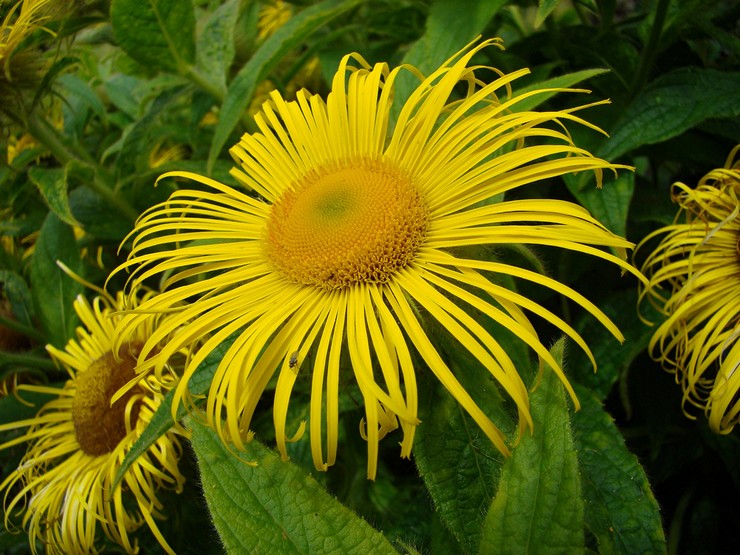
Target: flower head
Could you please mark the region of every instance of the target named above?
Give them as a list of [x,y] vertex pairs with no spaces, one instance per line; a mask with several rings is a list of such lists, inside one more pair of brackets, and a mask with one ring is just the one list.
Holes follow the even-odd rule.
[[674,224],[661,228],[647,237],[641,244],[662,235],[660,243],[644,262],[643,270],[650,279],[649,286],[642,290],[640,299],[649,299],[666,318],[652,336],[649,346],[654,355],[682,386],[684,410],[689,417],[688,405],[704,410],[711,428],[716,432],[729,433],[738,421],[740,410],[740,161],[733,161],[740,150],[740,145],[733,150],[724,168],[716,169],[702,178],[697,187],[693,189],[682,183],[674,183],[674,198],[680,208]]
[[[624,249],[632,244],[610,233],[580,206],[557,200],[517,200],[498,202],[504,193],[522,185],[576,171],[593,170],[600,181],[602,169],[616,167],[573,145],[564,125],[567,121],[593,127],[574,114],[577,109],[555,112],[516,111],[518,101],[550,89],[510,98],[510,83],[527,70],[504,75],[491,68],[470,65],[474,55],[497,40],[467,47],[426,78],[410,67],[391,69],[385,64],[369,65],[356,53],[343,58],[326,101],[303,90],[289,103],[275,91],[255,119],[260,132],[245,136],[230,152],[240,166],[231,173],[257,197],[185,171],[166,174],[198,181],[206,190],[181,190],[142,216],[135,227],[132,253],[124,268],[134,268],[131,285],[165,272],[164,292],[142,303],[141,314],[126,316],[131,326],[152,311],[169,311],[186,301],[167,321],[183,331],[141,367],[158,371],[172,353],[203,338],[175,392],[175,405],[188,397],[187,382],[203,359],[229,336],[239,332],[215,371],[205,408],[208,419],[224,440],[243,448],[257,403],[276,371],[273,414],[278,448],[286,457],[286,420],[291,393],[299,373],[310,372],[311,394],[308,426],[315,466],[321,470],[336,462],[339,374],[351,368],[364,400],[365,418],[360,427],[368,443],[368,477],[375,477],[379,439],[400,425],[403,433],[401,456],[409,456],[418,419],[416,372],[420,364],[429,368],[504,454],[509,452],[506,438],[464,389],[427,333],[432,321],[446,330],[450,342],[469,351],[516,403],[522,430],[531,425],[527,388],[505,350],[480,322],[465,312],[468,307],[513,331],[552,367],[573,394],[561,369],[541,342],[524,309],[546,318],[588,351],[587,346],[566,322],[531,300],[494,282],[489,275],[501,273],[544,285],[572,299],[592,313],[618,338],[620,333],[598,309],[569,287],[535,272],[496,261],[463,256],[457,249],[471,246],[521,243],[562,247],[595,255],[631,270],[625,261],[592,245]],[[388,129],[395,82],[400,72],[408,70],[422,81],[402,107],[394,130]],[[165,326],[142,347],[145,358],[168,330]],[[453,93],[462,83],[468,90],[461,99]]]
[[0,446],[4,448],[29,441],[27,452],[17,469],[10,473],[0,485],[0,490],[5,490],[6,527],[14,510],[24,512],[22,524],[28,531],[31,548],[34,553],[37,540],[44,544],[47,552],[64,554],[97,552],[98,529],[130,554],[138,549],[128,535],[146,523],[165,550],[172,553],[154,521],[163,517],[157,492],[160,487],[182,488],[184,479],[177,468],[181,447],[173,431],[163,435],[128,468],[120,485],[113,489],[113,482],[126,454],[147,425],[164,397],[159,385],[148,379],[140,380],[112,405],[111,399],[118,389],[136,377],[135,369],[140,348],[152,333],[156,319],[141,323],[115,351],[114,346],[118,339],[116,327],[124,307],[123,294],[114,300],[99,296],[90,304],[80,296],[75,302],[75,309],[85,326],[77,329],[78,340],[71,340],[63,351],[48,345],[47,350],[68,371],[70,378],[61,388],[35,385],[18,385],[17,392],[30,391],[52,396],[34,418],[2,426],[0,430],[28,428],[23,435]]

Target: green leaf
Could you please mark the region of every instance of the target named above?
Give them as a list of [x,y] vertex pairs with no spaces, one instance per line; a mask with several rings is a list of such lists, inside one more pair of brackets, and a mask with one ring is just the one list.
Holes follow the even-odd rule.
[[592,188],[580,189],[578,183],[583,179],[583,175],[565,175],[565,181],[569,190],[579,202],[583,206],[598,220],[615,234],[625,237],[629,207],[634,193],[634,172],[626,170],[620,170],[619,176],[614,180],[604,182],[602,188],[597,188],[593,179],[593,174],[585,177],[591,180]]
[[537,13],[535,19],[534,27],[537,29],[559,4],[559,0],[539,0],[538,5]]
[[666,553],[666,545],[659,508],[651,490],[645,473],[635,456],[629,452],[619,431],[596,397],[587,389],[576,384],[575,389],[581,403],[581,410],[574,414],[572,420],[575,444],[578,451],[585,511],[585,525],[597,539],[600,552],[623,554],[646,553],[655,554]]
[[[595,325],[593,316],[588,313],[583,314],[576,323],[575,328],[590,348],[598,365],[596,373],[584,352],[578,347],[569,343],[568,357],[570,373],[574,380],[586,387],[600,400],[605,399],[618,379],[628,369],[632,362],[647,346],[654,329],[644,324],[640,319],[639,314],[657,321],[658,316],[647,302],[640,306],[640,314],[637,307],[637,291],[634,287],[619,291],[612,291],[599,303],[599,307],[617,326],[626,338],[622,345],[599,325]],[[634,279],[625,275],[623,279]]]
[[120,242],[131,229],[132,225],[131,221],[114,208],[102,197],[98,193],[87,187],[77,187],[69,196],[70,210],[83,227],[85,232],[99,239]]
[[155,136],[159,128],[162,114],[179,99],[186,89],[182,87],[176,87],[162,91],[151,105],[145,115],[137,119],[126,131],[121,148],[116,161],[116,170],[119,180],[128,179],[131,175],[148,168],[148,157],[150,152],[155,146]]
[[[493,498],[501,471],[503,457],[460,405],[437,381],[429,383],[421,398],[420,416],[422,421],[416,432],[413,453],[418,470],[434,502],[436,512],[460,544],[463,552],[471,553],[476,551],[485,514]],[[499,404],[498,413],[502,404],[501,396],[490,381],[483,386],[492,399],[482,408],[490,414],[490,405]],[[501,419],[494,419],[499,425]],[[478,368],[480,375],[485,372]]]
[[177,73],[183,73],[188,65],[194,64],[195,58],[195,18],[192,0],[113,0],[110,9],[110,19],[116,39],[120,47],[133,58],[145,66],[162,69]]
[[50,209],[64,222],[74,226],[79,224],[71,213],[68,196],[67,177],[67,170],[62,168],[45,168],[36,166],[31,168],[28,173],[31,180],[37,187]]
[[208,167],[212,168],[225,143],[245,112],[256,87],[287,53],[299,46],[303,40],[329,23],[332,19],[361,4],[365,0],[324,0],[301,11],[289,20],[264,42],[247,64],[242,68],[229,86],[220,114],[209,153]]
[[648,85],[625,110],[611,131],[611,136],[596,153],[607,160],[614,160],[640,146],[661,142],[676,136],[710,118],[727,118],[740,116],[740,105],[737,101],[737,95],[740,88],[740,72],[724,72],[708,69],[684,68],[665,74]]
[[[610,70],[605,69],[595,68],[596,69],[583,70],[540,81],[536,83],[513,91],[513,97],[517,97],[524,93],[534,90],[538,90],[546,88],[567,88],[594,77],[608,72]],[[532,96],[514,105],[512,109],[518,112],[534,109],[557,94],[557,92],[549,92]]]
[[0,270],[0,284],[2,284],[2,291],[10,304],[14,315],[18,322],[27,326],[31,326],[34,313],[32,296],[27,284],[23,277],[18,273],[8,270]]
[[[408,51],[402,63],[413,65],[426,76],[435,70],[446,60],[479,35],[501,7],[506,4],[506,0],[469,0],[462,2],[455,0],[434,0],[431,5],[424,34]],[[418,78],[402,72],[394,84],[394,102],[391,108],[390,122],[394,125],[405,101],[419,84]]]
[[54,213],[49,213],[40,231],[31,263],[30,274],[31,291],[34,297],[35,311],[50,343],[61,349],[73,335],[79,320],[72,305],[75,297],[83,292],[83,286],[64,273],[56,264],[57,260],[61,261],[76,274],[81,275],[83,271],[83,265],[72,229],[61,221]]
[[197,66],[202,75],[207,78],[225,93],[227,73],[233,61],[235,53],[234,36],[235,27],[239,14],[240,0],[229,0],[214,11],[210,16],[198,40],[197,47]]
[[256,467],[246,464],[232,453],[212,430],[191,419],[192,443],[198,462],[203,490],[213,521],[227,552],[232,553],[354,553],[393,554],[397,553],[384,536],[333,497],[307,473],[289,461],[281,461],[278,455],[254,440],[247,444],[246,452],[239,455],[246,460],[257,462]]
[[[545,369],[540,382],[530,399],[534,429],[531,435],[525,434],[503,467],[498,491],[485,519],[479,553],[519,554],[558,553],[581,553],[584,549],[584,509],[578,472],[578,462],[570,426],[567,403],[563,387],[556,375],[549,369]],[[563,339],[552,348],[552,355],[559,363],[562,359]]]

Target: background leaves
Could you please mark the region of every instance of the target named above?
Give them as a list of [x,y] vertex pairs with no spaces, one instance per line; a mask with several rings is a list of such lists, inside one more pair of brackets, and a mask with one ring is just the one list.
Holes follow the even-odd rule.
[[[506,50],[481,52],[474,61],[506,72],[526,67],[532,72],[514,83],[514,95],[539,87],[583,87],[591,96],[546,93],[519,103],[518,109],[562,110],[584,101],[612,100],[581,114],[607,131],[610,137],[569,125],[575,144],[634,169],[607,176],[601,191],[587,174],[538,183],[517,195],[578,201],[613,231],[636,241],[675,217],[669,186],[678,179],[692,186],[706,171],[720,166],[740,138],[738,4],[731,1],[647,2],[523,0],[295,1],[115,0],[72,3],[25,40],[0,77],[3,163],[0,167],[0,285],[0,325],[21,334],[20,352],[0,347],[0,379],[5,392],[18,380],[58,384],[66,378],[45,355],[44,344],[63,346],[79,324],[71,304],[77,294],[93,295],[60,269],[57,260],[99,287],[129,251],[125,240],[135,218],[181,185],[172,178],[152,187],[157,176],[170,169],[197,171],[231,184],[228,148],[240,133],[254,131],[252,116],[266,90],[276,89],[289,98],[302,85],[325,97],[340,57],[355,50],[370,62],[411,63],[426,74],[477,36],[503,38]],[[269,399],[259,405],[254,424],[259,439],[243,457],[261,463],[256,468],[239,463],[208,431],[193,420],[193,450],[186,449],[184,465],[190,467],[187,504],[170,498],[165,535],[183,552],[236,550],[315,552],[335,548],[340,551],[472,553],[494,551],[634,553],[730,553],[737,544],[740,443],[736,434],[720,437],[681,414],[679,388],[644,351],[652,329],[637,317],[635,281],[583,256],[539,250],[485,254],[541,270],[570,285],[598,304],[625,333],[624,346],[603,334],[581,310],[526,284],[509,283],[575,325],[595,354],[598,372],[573,345],[561,342],[546,322],[534,321],[543,341],[563,350],[565,367],[583,407],[576,413],[549,371],[531,395],[536,428],[521,439],[505,462],[448,394],[419,366],[421,420],[411,461],[401,461],[393,435],[382,444],[377,482],[365,480],[365,443],[356,432],[362,413],[354,384],[341,387],[340,461],[326,474],[314,471],[306,441],[290,445],[291,462],[279,461],[271,450],[273,430]],[[514,444],[517,436],[513,410],[490,381],[449,343],[439,347],[464,385]],[[531,354],[507,330],[491,329],[533,385]],[[169,396],[128,460],[173,425]],[[223,351],[215,351],[189,384],[194,395],[204,392]],[[11,395],[0,400],[3,423],[36,411]],[[307,416],[309,391],[299,381],[293,402],[295,424]],[[394,92],[401,100],[417,82],[403,72]],[[0,544],[22,554],[28,544],[2,533]],[[2,452],[2,467],[11,468],[23,452]],[[270,15],[285,17],[270,33],[262,33]],[[154,539],[141,535],[142,552],[156,551]],[[215,527],[204,540],[200,526],[210,516]],[[121,288],[125,274],[108,281],[111,292]],[[2,22],[12,3],[0,4]]]

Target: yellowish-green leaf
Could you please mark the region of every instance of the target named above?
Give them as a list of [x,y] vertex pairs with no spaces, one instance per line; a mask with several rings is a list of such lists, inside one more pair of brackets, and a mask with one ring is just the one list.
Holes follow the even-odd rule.
[[54,168],[32,167],[29,171],[29,176],[31,180],[37,187],[49,207],[61,220],[70,225],[79,225],[71,212],[69,203],[67,179],[67,170],[64,168]]
[[289,461],[282,461],[278,455],[255,440],[247,444],[246,452],[239,454],[247,460],[256,462],[257,466],[247,465],[230,451],[212,430],[190,418],[189,423],[192,429],[192,445],[197,457],[203,490],[213,522],[228,553],[270,553],[293,554],[320,553],[356,553],[393,554],[398,553],[382,534],[333,497],[307,473]]
[[195,18],[192,0],[112,0],[110,10],[110,19],[118,45],[133,58],[145,66],[164,69],[176,73],[184,73],[187,67],[195,62]]
[[83,292],[83,287],[59,268],[56,263],[58,259],[75,273],[82,274],[83,267],[78,246],[71,228],[65,224],[53,213],[49,213],[42,227],[36,243],[31,263],[30,280],[36,315],[50,343],[59,348],[63,348],[68,340],[72,337],[79,320],[73,308],[73,302],[76,296]]
[[576,391],[581,402],[581,411],[575,413],[572,420],[576,447],[578,451],[585,508],[585,523],[590,532],[596,537],[601,553],[629,554],[640,553],[660,554],[666,552],[666,544],[658,505],[653,495],[645,473],[635,456],[627,450],[623,438],[611,418],[604,410],[600,403],[588,389],[576,385]]
[[[571,430],[567,402],[563,387],[554,372],[546,368],[536,389],[531,395],[531,413],[534,423],[533,434],[525,434],[504,464],[498,490],[485,519],[479,553],[516,554],[526,553],[534,555],[539,554],[582,553],[584,548],[584,509],[578,467],[578,461]],[[560,340],[551,351],[555,360],[561,363],[564,340]]]

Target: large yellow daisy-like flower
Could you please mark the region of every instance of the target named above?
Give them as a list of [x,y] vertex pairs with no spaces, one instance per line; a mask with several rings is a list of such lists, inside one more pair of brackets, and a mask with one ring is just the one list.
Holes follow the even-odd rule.
[[[453,343],[469,351],[511,397],[518,408],[521,430],[531,425],[527,388],[506,352],[482,324],[465,311],[468,307],[513,331],[553,368],[576,400],[561,369],[540,340],[523,310],[542,316],[588,350],[581,338],[566,322],[529,299],[496,283],[490,276],[500,273],[547,286],[583,306],[621,340],[620,332],[593,304],[561,283],[535,272],[499,262],[455,255],[459,247],[521,243],[561,247],[595,255],[634,272],[625,261],[592,245],[622,250],[633,245],[609,232],[581,207],[561,200],[500,200],[500,195],[516,187],[571,172],[593,170],[600,181],[602,169],[616,167],[575,146],[565,130],[566,121],[593,127],[573,113],[578,109],[555,112],[516,111],[518,102],[548,89],[510,99],[510,83],[528,70],[505,75],[491,68],[470,65],[474,54],[499,41],[491,40],[464,49],[426,78],[410,67],[369,66],[357,53],[343,58],[326,101],[303,90],[289,103],[275,92],[255,119],[260,131],[246,136],[230,151],[242,167],[232,174],[259,199],[191,172],[171,172],[164,176],[185,177],[201,183],[207,190],[181,190],[143,215],[136,224],[131,258],[123,267],[136,268],[130,279],[134,286],[155,275],[164,274],[164,292],[142,304],[141,313],[127,316],[127,325],[135,325],[153,311],[176,311],[143,347],[141,357],[150,357],[156,344],[177,325],[184,329],[147,363],[157,374],[172,353],[205,337],[182,375],[174,405],[188,400],[188,381],[204,358],[233,333],[239,334],[216,369],[205,408],[208,419],[223,439],[242,450],[258,400],[277,371],[273,411],[278,449],[286,457],[286,421],[291,393],[299,373],[311,372],[309,428],[314,465],[321,470],[335,462],[338,436],[339,371],[351,367],[364,400],[365,418],[361,428],[369,447],[368,477],[375,477],[379,439],[400,424],[403,433],[401,456],[410,456],[417,418],[416,364],[426,365],[470,414],[502,453],[509,454],[506,438],[458,381],[428,334],[430,322],[445,329]],[[406,69],[422,81],[404,105],[394,129],[388,129],[395,80]]]
[[674,184],[674,196],[680,207],[675,223],[650,234],[641,245],[657,236],[663,236],[660,243],[644,263],[643,269],[650,277],[649,286],[641,292],[641,299],[648,298],[666,318],[653,334],[649,346],[654,355],[682,386],[684,410],[689,417],[686,404],[702,409],[706,412],[710,427],[716,432],[729,433],[737,423],[740,412],[740,160],[732,162],[740,151],[740,145],[733,150],[724,169],[716,169],[703,177],[695,190],[681,183]]
[[97,552],[99,530],[129,553],[137,552],[136,541],[131,541],[130,534],[146,523],[166,552],[173,553],[154,522],[163,516],[157,494],[159,488],[167,486],[181,491],[184,480],[178,469],[181,447],[173,431],[163,435],[128,468],[119,487],[112,489],[113,482],[126,454],[150,421],[163,397],[160,386],[147,379],[130,388],[124,396],[111,405],[111,399],[116,391],[136,376],[135,368],[141,347],[152,334],[156,319],[150,319],[134,329],[117,351],[113,351],[117,336],[116,324],[120,321],[124,295],[119,295],[116,301],[98,296],[91,305],[81,296],[75,302],[75,310],[85,326],[77,329],[78,340],[71,340],[63,351],[48,345],[47,351],[69,371],[70,379],[60,388],[32,385],[18,385],[17,392],[30,391],[52,396],[34,418],[0,426],[0,431],[28,428],[23,435],[2,445],[0,449],[29,441],[27,452],[17,469],[8,475],[0,485],[0,490],[5,490],[6,527],[14,511],[24,512],[22,523],[28,532],[31,549],[35,554],[37,541],[43,543],[47,553],[71,554]]

